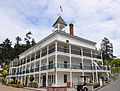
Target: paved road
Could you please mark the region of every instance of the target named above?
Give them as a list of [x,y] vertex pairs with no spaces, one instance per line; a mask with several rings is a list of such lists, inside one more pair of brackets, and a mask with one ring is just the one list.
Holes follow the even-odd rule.
[[8,86],[2,85],[0,82],[0,91],[33,91],[31,90],[30,90],[22,88],[17,88]]
[[97,91],[120,91],[120,78],[117,79],[117,80],[111,83],[107,86],[106,86],[99,90]]

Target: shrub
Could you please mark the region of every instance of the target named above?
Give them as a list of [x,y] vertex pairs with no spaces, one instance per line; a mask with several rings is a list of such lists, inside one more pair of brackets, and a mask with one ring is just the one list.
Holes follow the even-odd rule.
[[12,79],[10,83],[12,84],[15,84],[15,81],[13,80]]
[[32,82],[29,82],[28,86],[31,87],[32,87]]
[[38,86],[38,84],[32,84],[33,87],[37,88]]
[[36,81],[32,82],[29,82],[29,85],[27,86],[32,87],[36,87],[34,88],[38,87],[38,85]]
[[3,79],[1,79],[1,82],[2,84],[6,84],[6,81]]
[[34,78],[32,74],[29,79],[30,79],[31,82],[33,82]]
[[100,86],[100,83],[97,83],[92,86],[95,88],[96,88]]
[[16,87],[19,88],[19,85],[17,84],[11,84],[12,87]]
[[103,74],[102,77],[101,77],[103,81],[105,80],[105,76]]
[[89,83],[92,83],[92,78],[90,78],[89,81]]

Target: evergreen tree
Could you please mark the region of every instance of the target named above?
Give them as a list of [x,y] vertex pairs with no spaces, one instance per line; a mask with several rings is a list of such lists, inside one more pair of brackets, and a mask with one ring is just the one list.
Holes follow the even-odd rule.
[[24,41],[25,39],[26,44],[23,44],[19,42],[23,40],[18,36],[16,38],[16,42],[13,48],[12,47],[12,43],[8,38],[3,41],[4,42],[0,44],[0,64],[4,62],[7,63],[7,64],[15,58],[19,58],[19,55],[28,49],[36,44],[35,40],[33,40],[35,39],[31,37],[32,33],[30,32],[28,32],[25,36]]
[[0,44],[0,60],[3,62],[7,63],[12,60],[13,60],[13,52],[12,43],[8,38],[6,39],[5,39],[3,43]]
[[102,40],[101,45],[101,50],[103,58],[103,61],[105,65],[105,60],[108,60],[110,63],[113,58],[113,46],[111,42],[110,44],[110,42],[106,37]]
[[34,39],[32,37],[31,46],[34,46],[36,43]]
[[30,30],[26,35],[24,39],[26,43],[26,50],[30,48],[31,46],[30,42],[31,43],[30,41],[31,37],[32,34]]
[[24,51],[20,49],[22,48],[20,47],[22,47],[20,43],[21,40],[22,42],[22,40],[18,35],[16,38],[16,42],[14,46],[14,58],[19,58],[19,54],[20,54]]
[[34,39],[34,38],[31,37],[32,34],[30,30],[26,35],[24,41],[25,39],[26,45],[26,50],[35,45],[36,43]]

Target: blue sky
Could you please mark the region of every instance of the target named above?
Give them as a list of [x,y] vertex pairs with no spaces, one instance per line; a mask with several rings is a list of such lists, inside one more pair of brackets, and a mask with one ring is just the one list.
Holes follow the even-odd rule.
[[[101,40],[105,37],[106,37],[113,43],[114,51],[114,55],[119,56],[120,58],[120,41],[120,27],[119,29],[120,23],[120,0],[0,0],[0,43],[7,37],[13,41],[14,44],[15,42],[15,37],[19,35],[19,36],[23,38],[28,31],[32,31],[33,35],[32,35],[35,39],[37,42],[49,34],[52,33],[52,25],[58,17],[60,15],[63,17],[67,24],[72,23],[74,24],[74,31],[75,35],[97,42],[97,48],[101,47],[100,46]],[[60,5],[62,6],[63,12],[62,14],[60,11]],[[69,32],[69,28],[67,25],[66,32]]]

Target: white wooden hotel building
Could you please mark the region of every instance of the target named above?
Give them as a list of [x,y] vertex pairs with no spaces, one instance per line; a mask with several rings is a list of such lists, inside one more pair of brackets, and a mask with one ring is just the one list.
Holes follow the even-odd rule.
[[[96,50],[96,42],[91,41],[74,35],[73,32],[73,24],[70,24],[70,33],[66,33],[64,30],[67,25],[64,21],[61,16],[60,16],[54,24],[53,26],[55,31],[51,34],[47,36],[47,37],[43,39],[34,46],[26,51],[19,55],[19,59],[10,63],[10,68],[9,73],[7,76],[7,81],[10,81],[10,79],[15,79],[20,80],[21,84],[25,84],[28,85],[30,75],[33,75],[35,79],[34,80],[38,82],[38,86],[40,87],[55,86],[57,87],[62,86],[67,86],[67,84],[68,82],[73,83],[77,83],[79,79],[82,83],[83,79],[79,77],[82,76],[90,76],[93,80],[93,82],[98,82],[102,74],[106,74],[110,73],[110,67],[105,66],[105,67],[98,65],[100,64],[97,63],[101,61],[103,65],[102,56],[100,52]],[[71,86],[72,88],[72,83]]]

